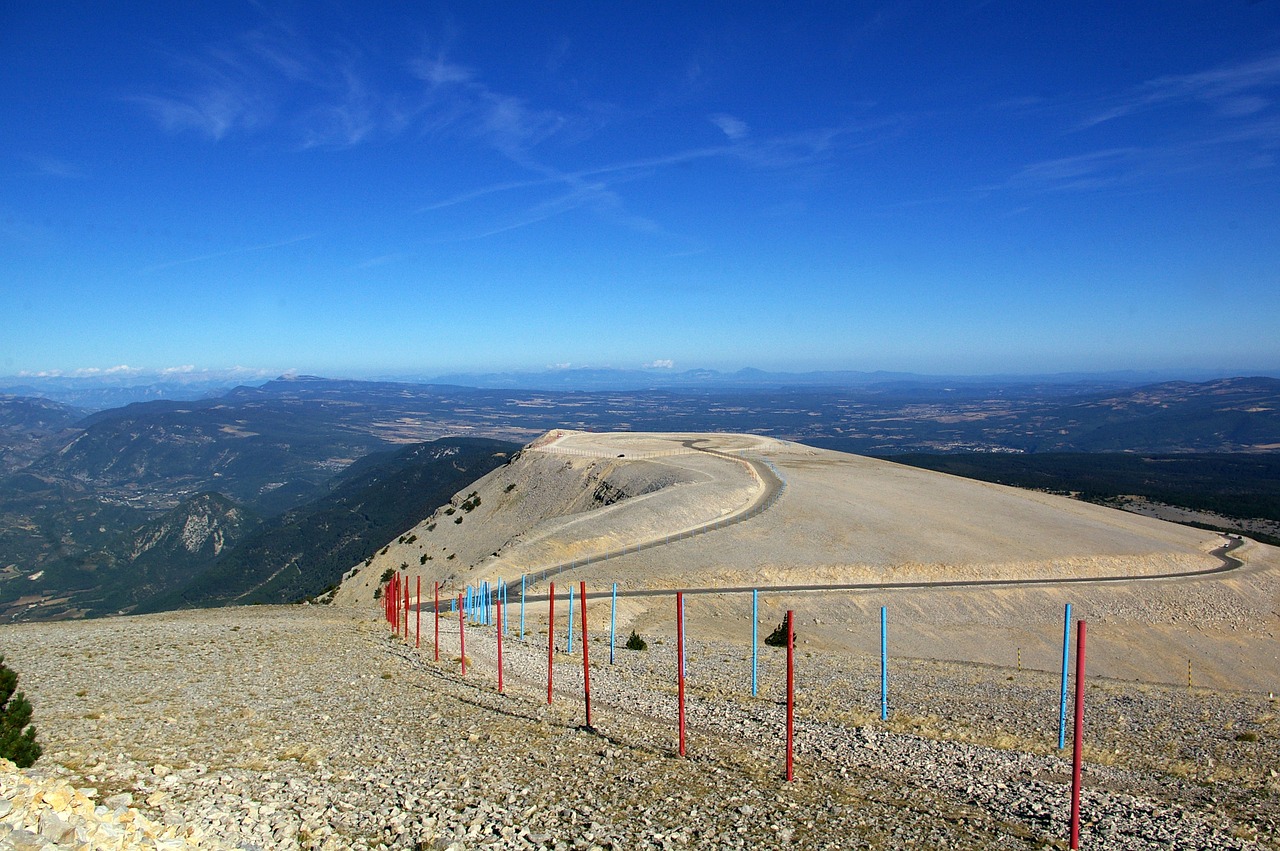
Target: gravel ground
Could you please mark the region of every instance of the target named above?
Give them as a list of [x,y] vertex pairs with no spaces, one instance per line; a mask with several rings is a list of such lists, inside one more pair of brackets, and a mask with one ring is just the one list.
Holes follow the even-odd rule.
[[[583,730],[581,655],[556,653],[554,703],[546,705],[546,643],[505,641],[505,695],[496,693],[494,630],[468,629],[469,672],[459,673],[456,622],[442,622],[442,661],[389,635],[384,624],[325,607],[255,607],[70,623],[0,627],[0,647],[32,701],[46,756],[24,778],[79,790],[113,818],[134,810],[177,837],[202,838],[202,847],[267,848],[963,848],[1065,848],[1070,764],[1056,749],[1059,679],[1043,672],[930,661],[895,661],[891,674],[891,717],[878,720],[878,660],[806,651],[798,657],[796,783],[783,781],[783,652],[769,647],[762,656],[759,697],[749,696],[749,651],[688,643],[688,758],[676,757],[675,658],[669,640],[641,652],[619,650],[611,667],[607,640],[590,643],[595,731]],[[1087,692],[1083,848],[1280,848],[1280,728],[1275,700],[1258,695],[1091,679]],[[21,807],[11,803],[0,821],[15,822]]]

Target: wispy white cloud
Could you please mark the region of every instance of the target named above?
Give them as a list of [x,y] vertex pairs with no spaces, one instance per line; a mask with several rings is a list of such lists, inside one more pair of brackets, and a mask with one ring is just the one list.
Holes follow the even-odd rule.
[[[605,127],[617,114],[611,107],[583,103],[565,108],[538,103],[490,84],[479,70],[454,60],[445,49],[437,46],[398,66],[399,74],[371,73],[375,57],[346,42],[315,43],[284,22],[276,20],[188,56],[170,56],[176,82],[161,90],[135,92],[126,97],[170,133],[194,133],[215,142],[240,135],[275,133],[297,148],[347,148],[397,136],[448,137],[491,150],[524,171],[528,178],[495,183],[426,204],[419,212],[438,210],[517,190],[533,194],[486,227],[456,238],[476,238],[527,226],[583,207],[624,227],[652,234],[666,233],[658,221],[630,210],[619,185],[669,167],[712,158],[735,160],[750,168],[780,169],[804,167],[827,158],[860,128],[823,128],[784,135],[759,135],[738,117],[719,112],[707,118],[723,135],[723,143],[584,168],[564,168],[554,164],[558,154]],[[149,271],[262,248],[256,247],[196,256],[153,266]]]
[[1222,174],[1275,166],[1275,151],[1280,149],[1280,117],[1261,125],[1234,129],[1215,135],[1173,140],[1163,144],[1109,148],[1034,162],[1024,166],[999,185],[980,187],[982,191],[1000,189],[1019,189],[1035,191],[1096,191],[1124,186],[1151,185],[1171,178],[1194,173]]
[[[570,171],[561,171],[535,162],[527,154],[512,159],[537,175],[526,180],[505,181],[484,186],[424,205],[417,212],[424,213],[469,203],[494,195],[562,186],[568,191],[538,202],[493,228],[470,234],[463,239],[483,238],[534,224],[581,207],[590,206],[599,214],[638,232],[670,236],[662,226],[651,218],[627,212],[625,200],[615,188],[628,181],[637,180],[669,168],[703,160],[719,159],[738,162],[750,168],[769,170],[799,169],[827,161],[837,152],[878,137],[877,132],[891,130],[893,121],[862,125],[853,124],[831,128],[822,128],[773,137],[743,138],[723,144],[689,149]],[[859,136],[864,138],[856,143],[849,140]]]
[[1160,107],[1197,103],[1207,106],[1219,115],[1233,117],[1253,115],[1270,106],[1280,86],[1280,53],[1250,61],[1185,75],[1171,75],[1155,78],[1108,100],[1079,123],[1078,128],[1083,129]]
[[573,171],[560,172],[549,169],[539,169],[543,176],[526,180],[500,182],[482,187],[425,205],[418,210],[424,212],[441,209],[477,200],[490,195],[520,190],[570,183],[588,179],[648,172],[664,167],[682,164],[701,159],[734,156],[735,149],[729,146],[706,147],[671,154],[625,161]]
[[30,156],[26,158],[35,170],[35,174],[40,176],[67,179],[81,179],[86,176],[85,172],[77,165],[55,157],[47,156]]
[[533,108],[525,99],[491,88],[470,68],[451,62],[440,52],[410,63],[409,67],[424,86],[421,119],[425,130],[437,133],[450,133],[476,140],[517,161],[524,159],[531,149],[563,129],[571,122],[570,116],[558,110]]
[[188,264],[196,263],[231,256],[259,252],[280,248],[310,240],[315,238],[316,234],[309,234],[281,241],[208,253],[160,263],[140,269],[140,273],[148,273]]
[[[174,70],[175,84],[166,91],[145,91],[126,94],[122,98],[147,112],[164,130],[171,133],[194,132],[215,141],[222,139],[235,130],[250,131],[267,123],[274,115],[279,97],[277,75],[271,67],[264,67],[258,52],[247,48],[247,43],[213,46],[196,56],[166,55]],[[259,34],[244,36],[243,42],[252,42]]]
[[355,264],[352,269],[368,269],[391,264],[405,260],[412,256],[410,252],[397,251],[369,258]]
[[651,217],[630,211],[620,185],[703,159],[734,161],[753,169],[800,169],[827,161],[838,151],[851,147],[857,135],[868,139],[896,123],[892,120],[858,123],[766,136],[755,135],[744,121],[726,113],[709,114],[708,121],[725,135],[722,143],[567,170],[551,164],[560,150],[545,143],[559,139],[567,143],[604,128],[613,112],[606,110],[571,112],[541,108],[489,86],[477,70],[453,62],[442,52],[427,54],[412,66],[427,88],[429,104],[423,119],[429,130],[477,140],[528,173],[528,178],[496,182],[424,204],[418,213],[437,211],[495,196],[516,193],[536,199],[525,207],[508,209],[492,227],[471,231],[454,239],[476,239],[526,227],[581,208],[590,208],[595,214],[634,231],[677,238]]
[[1019,188],[1060,191],[1093,190],[1109,187],[1132,178],[1136,168],[1148,160],[1147,152],[1140,148],[1116,148],[1034,162],[1022,168],[1001,185],[985,188]]
[[120,364],[107,367],[84,367],[66,370],[58,369],[18,372],[15,377],[35,379],[120,379],[154,378],[187,379],[192,381],[267,378],[275,373],[269,370],[240,366],[225,368],[201,368],[191,364],[156,368],[144,368]]
[[714,124],[731,140],[737,141],[746,137],[749,131],[747,124],[738,118],[725,114],[712,114],[708,119]]
[[98,377],[115,377],[142,374],[144,370],[122,364],[103,368],[99,367],[87,367],[70,370],[61,370],[57,369],[31,372],[27,371],[19,372],[18,377],[37,378],[75,378]]
[[648,369],[673,369],[675,365],[674,359],[655,359],[654,361],[642,364],[642,367]]
[[[1011,188],[1041,191],[1091,191],[1121,186],[1147,184],[1194,172],[1223,174],[1235,171],[1271,167],[1280,148],[1280,113],[1275,106],[1280,94],[1280,53],[1192,74],[1161,76],[1112,96],[1096,98],[1083,105],[1085,117],[1071,122],[1065,138],[1077,151],[1068,155],[1046,158],[1026,164],[999,185],[978,187],[982,190]],[[1081,142],[1096,138],[1123,139],[1127,144],[1102,146],[1094,150],[1079,150]],[[1072,109],[1079,115],[1083,104],[1028,104],[1028,108],[1057,112]]]
[[215,142],[237,134],[248,135],[278,129],[289,144],[301,147],[351,147],[373,138],[401,132],[411,119],[415,108],[398,95],[370,84],[369,59],[359,50],[347,44],[314,46],[284,25],[273,22],[192,55],[165,54],[173,68],[173,83],[164,89],[127,93],[122,99],[139,107],[169,133],[193,132]]

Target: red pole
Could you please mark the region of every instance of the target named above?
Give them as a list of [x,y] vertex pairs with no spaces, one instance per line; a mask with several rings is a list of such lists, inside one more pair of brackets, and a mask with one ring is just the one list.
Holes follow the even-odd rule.
[[387,622],[394,627],[394,612],[393,601],[396,593],[395,578],[394,573],[388,583],[385,601],[387,613]]
[[434,585],[434,661],[439,662],[439,619],[440,605],[439,582],[435,580]]
[[548,654],[547,697],[548,706],[552,703],[553,685],[554,624],[555,592],[554,582],[550,583],[549,598]]
[[677,636],[678,700],[678,751],[680,756],[686,756],[685,715],[685,698],[683,632],[683,597],[682,592],[677,592]]
[[415,617],[415,647],[420,648],[421,609],[421,578],[420,575],[416,578],[416,588],[415,595],[417,602],[417,607]]
[[410,600],[409,585],[406,578],[404,585],[403,601],[404,609],[403,638],[407,642],[408,636],[408,627],[410,604]]
[[460,629],[460,642],[461,672],[464,676],[466,672],[465,641],[465,617],[463,601],[463,595],[459,593],[458,600],[459,621]]
[[400,586],[399,579],[399,573],[392,576],[394,592],[391,599],[392,617],[392,624],[394,632],[398,634],[399,630],[399,590]]
[[787,684],[786,723],[786,779],[789,783],[794,780],[793,767],[794,719],[794,614],[792,610],[787,611]]
[[1070,849],[1074,850],[1079,848],[1080,791],[1081,783],[1083,733],[1084,690],[1086,621],[1080,620],[1077,625],[1076,682],[1074,730],[1070,825]]
[[591,705],[590,700],[590,685],[588,655],[588,625],[585,581],[580,581],[581,621],[582,626],[581,635],[581,641],[583,660],[585,713],[586,717],[586,726],[588,730],[592,729]]
[[498,687],[498,692],[503,694],[503,653],[502,614],[502,602],[500,596],[496,602],[497,642]]

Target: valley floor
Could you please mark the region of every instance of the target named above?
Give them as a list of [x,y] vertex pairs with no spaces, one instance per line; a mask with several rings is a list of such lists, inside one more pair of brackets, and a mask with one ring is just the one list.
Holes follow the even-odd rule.
[[[1069,758],[1056,750],[1059,683],[1056,673],[971,663],[894,659],[889,721],[878,720],[879,660],[876,656],[806,648],[798,654],[796,783],[785,783],[783,773],[783,651],[762,647],[759,697],[749,695],[749,648],[695,635],[687,649],[690,727],[687,758],[676,758],[675,651],[668,635],[652,634],[646,652],[619,650],[611,667],[607,637],[593,634],[590,649],[595,732],[583,731],[581,650],[556,653],[554,704],[546,706],[547,645],[532,621],[526,643],[507,638],[505,696],[496,693],[494,628],[467,630],[468,671],[460,674],[456,620],[442,620],[442,661],[433,662],[431,616],[423,614],[421,650],[391,635],[384,624],[350,610],[297,606],[243,608],[78,622],[0,627],[0,648],[33,703],[45,756],[27,775],[63,778],[121,806],[125,801],[178,834],[192,827],[230,848],[907,848],[1033,849],[1066,847]],[[1280,848],[1280,707],[1266,693],[1221,691],[1090,678],[1086,710],[1085,848]]]

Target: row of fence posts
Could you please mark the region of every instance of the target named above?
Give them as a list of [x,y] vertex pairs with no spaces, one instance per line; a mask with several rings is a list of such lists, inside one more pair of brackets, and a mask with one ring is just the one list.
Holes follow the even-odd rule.
[[[500,579],[492,586],[486,581],[477,588],[467,586],[452,603],[459,617],[460,672],[466,676],[465,630],[468,619],[481,626],[496,624],[498,693],[504,693],[503,635],[507,631],[503,608],[507,600],[507,585]],[[1070,849],[1078,849],[1082,763],[1086,621],[1077,621],[1077,635],[1070,819]],[[784,622],[786,626],[786,684],[785,775],[787,782],[794,781],[794,610],[787,610]],[[686,756],[684,592],[676,592],[677,717],[678,755]],[[390,578],[384,600],[385,616],[394,633],[408,641],[410,602],[408,582],[397,573]],[[1058,750],[1065,748],[1072,605],[1065,604],[1060,699],[1058,726]],[[579,582],[585,723],[582,729],[594,732],[590,695],[590,679],[586,581]],[[880,606],[880,720],[888,720],[889,698],[889,670],[887,606]],[[555,614],[556,590],[554,581],[548,588],[548,630],[547,705],[552,704],[554,691]],[[750,689],[752,697],[758,694],[758,649],[759,589],[752,593],[752,647]],[[617,583],[612,584],[610,596],[609,665],[615,664],[617,597]],[[440,661],[440,582],[434,583],[434,660]],[[573,584],[569,584],[566,653],[573,649]],[[520,590],[519,641],[525,641],[525,607],[526,577],[522,575]],[[420,648],[421,612],[421,578],[417,577],[415,646]],[[497,608],[491,620],[491,606]]]

